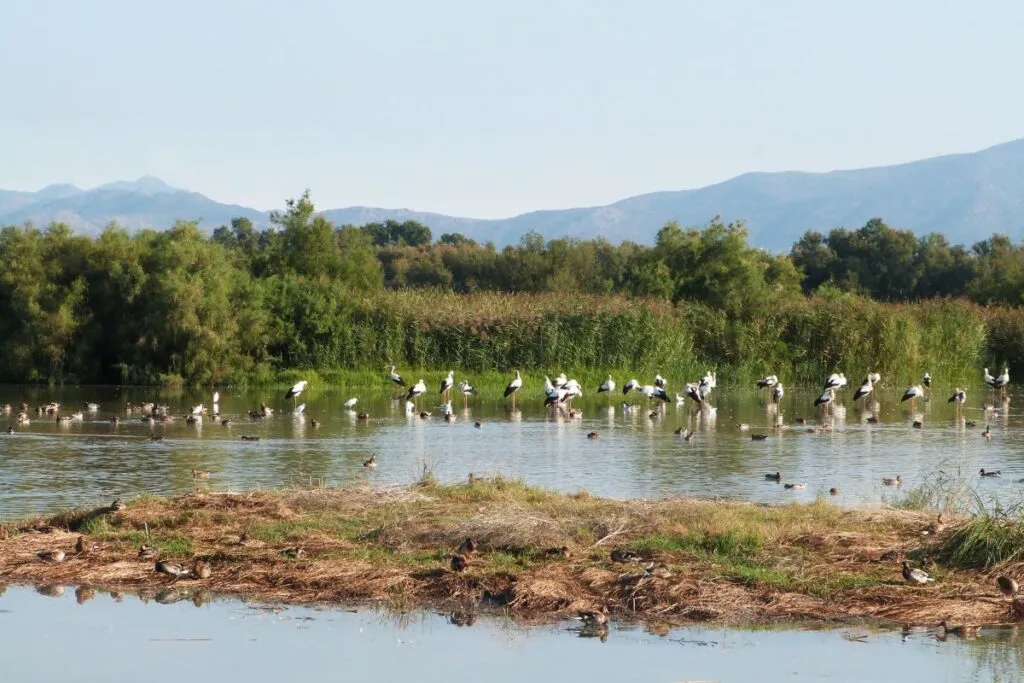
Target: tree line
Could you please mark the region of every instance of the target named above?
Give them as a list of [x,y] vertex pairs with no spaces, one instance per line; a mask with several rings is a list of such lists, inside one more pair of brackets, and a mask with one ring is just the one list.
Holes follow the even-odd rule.
[[753,318],[783,301],[814,293],[830,296],[845,293],[891,302],[938,297],[965,297],[980,303],[1019,304],[1024,288],[1024,249],[999,234],[968,248],[950,245],[941,235],[916,236],[873,220],[860,229],[805,234],[787,256],[751,247],[744,224],[712,220],[700,229],[664,225],[651,247],[627,241],[616,246],[604,240],[552,239],[528,233],[518,244],[501,249],[451,233],[435,239],[428,227],[412,221],[337,227],[316,212],[308,192],[271,215],[271,229],[261,230],[242,217],[206,236],[194,222],[179,221],[165,231],[145,230],[131,233],[112,224],[95,238],[76,235],[64,224],[5,226],[0,234],[0,382],[214,382],[289,368],[339,367],[357,357],[351,352],[374,309],[373,297],[386,290],[434,288],[456,293],[516,292],[615,295],[700,304],[736,318]]

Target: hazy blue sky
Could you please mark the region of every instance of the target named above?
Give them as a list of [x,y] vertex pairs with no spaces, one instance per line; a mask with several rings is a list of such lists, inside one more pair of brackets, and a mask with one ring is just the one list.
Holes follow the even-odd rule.
[[356,204],[424,209],[483,218],[535,209],[601,204],[646,191],[702,186],[751,170],[825,170],[884,164],[976,149],[1023,136],[1024,3],[1011,0],[941,3],[925,0],[826,2],[819,0],[632,0],[465,1],[185,0],[158,3],[135,0],[12,0],[0,6],[0,188],[33,190],[57,181],[89,186],[148,173],[220,200],[270,209],[309,186],[320,209]]

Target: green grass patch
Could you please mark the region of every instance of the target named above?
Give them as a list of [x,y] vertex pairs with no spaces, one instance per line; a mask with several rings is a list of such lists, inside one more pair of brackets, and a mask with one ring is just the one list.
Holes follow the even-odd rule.
[[971,569],[986,569],[1002,563],[1024,561],[1024,518],[998,515],[985,515],[973,518],[947,538],[940,551],[939,556],[944,564],[951,567]]
[[278,520],[268,523],[255,525],[249,532],[255,538],[268,543],[293,542],[300,541],[313,534],[326,534],[340,539],[357,540],[365,530],[364,522],[357,518],[322,516],[304,518],[293,520]]

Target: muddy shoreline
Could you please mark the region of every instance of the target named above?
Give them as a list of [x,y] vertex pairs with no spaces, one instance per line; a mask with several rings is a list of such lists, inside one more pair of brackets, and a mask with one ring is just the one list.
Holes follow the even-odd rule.
[[[612,619],[656,625],[766,623],[788,621],[828,623],[862,620],[931,626],[941,621],[994,625],[1024,619],[1024,602],[1000,595],[994,584],[995,573],[947,567],[933,560],[961,521],[948,520],[937,533],[927,533],[935,515],[897,510],[840,510],[824,502],[770,506],[720,500],[682,499],[623,501],[556,493],[501,479],[446,486],[425,482],[411,487],[323,489],[238,493],[196,493],[170,498],[139,497],[119,511],[106,506],[0,524],[0,583],[81,587],[135,593],[147,598],[201,601],[216,593],[271,604],[381,605],[399,610],[426,608],[467,615],[499,609],[526,623],[547,622],[606,607]],[[197,559],[210,564],[209,578],[173,577],[155,571],[156,558],[191,570]],[[903,559],[929,571],[936,581],[923,586],[908,585],[899,571]],[[37,553],[63,551],[63,561],[46,563]],[[452,569],[456,553],[468,560],[463,571]],[[140,556],[141,545],[155,549]]]

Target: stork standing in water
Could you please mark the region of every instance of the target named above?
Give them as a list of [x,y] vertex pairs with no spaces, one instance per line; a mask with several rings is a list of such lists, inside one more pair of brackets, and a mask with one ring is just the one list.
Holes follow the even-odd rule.
[[925,372],[922,379],[922,383],[925,389],[930,389],[932,381],[931,376],[929,372]]
[[401,375],[396,372],[396,366],[392,365],[390,367],[390,380],[398,387],[403,387],[403,388],[407,385]]
[[868,398],[873,391],[874,382],[872,378],[872,374],[869,373],[860,387],[856,391],[853,396],[854,401],[864,399],[864,403],[866,404]]
[[835,396],[835,387],[827,387],[819,397],[814,402],[815,407],[824,406],[826,411],[831,409]]
[[774,404],[778,405],[781,401],[784,395],[784,389],[782,384],[776,380],[776,382],[772,390],[772,400]]
[[777,376],[773,375],[768,375],[763,378],[758,380],[757,380],[756,384],[759,389],[770,388],[774,387],[778,382]]
[[[504,398],[512,397],[512,409],[515,410],[516,398],[516,393],[522,388],[522,381],[520,371],[517,369],[515,378],[510,381],[506,387],[503,394]],[[561,379],[563,384],[565,383],[564,374],[557,379]]]
[[449,393],[454,385],[454,372],[450,370],[447,376],[440,383],[439,393],[444,401],[450,399]]
[[955,406],[957,413],[961,412],[963,405],[966,400],[966,391],[957,387],[953,395],[948,399],[947,403],[955,403]]
[[611,397],[616,387],[616,384],[614,380],[610,374],[604,383],[599,386],[596,393],[608,393],[608,399],[609,405],[611,402]]
[[623,395],[627,394],[631,391],[635,389],[639,390],[640,386],[638,380],[634,379],[629,379],[623,388]]
[[418,397],[421,395],[426,393],[427,389],[422,377],[419,381],[409,388],[406,397],[406,401],[413,401],[414,405],[418,408]]
[[300,380],[287,391],[285,398],[293,400],[293,409],[295,406],[297,397],[305,390],[308,384],[307,380]]
[[654,381],[654,386],[661,389],[666,389],[666,382],[660,374],[656,374]]
[[468,407],[468,397],[477,395],[477,391],[468,380],[462,379],[459,384],[464,400],[464,409]]
[[1009,376],[1008,367],[1005,367],[1002,374],[996,378],[993,384],[993,388],[998,389],[1001,395],[1005,395],[1007,387],[1009,383]]
[[909,387],[908,387],[901,398],[901,403],[908,401],[911,401],[911,409],[914,409],[914,403],[915,399],[925,397],[924,389],[919,385],[914,385]]
[[838,389],[847,385],[847,380],[843,373],[834,373],[829,376],[824,385],[823,389]]

